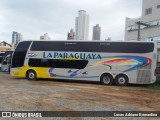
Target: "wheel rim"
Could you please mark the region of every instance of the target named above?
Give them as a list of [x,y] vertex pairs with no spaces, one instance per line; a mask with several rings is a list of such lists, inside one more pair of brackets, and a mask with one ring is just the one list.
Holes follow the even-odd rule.
[[34,79],[35,78],[35,74],[33,73],[29,73],[29,77],[30,79]]
[[118,78],[118,80],[119,84],[123,84],[121,85],[125,84],[126,80],[124,77],[122,77]]
[[112,81],[111,80],[110,78],[106,76],[107,77],[103,77],[103,82],[106,84],[108,84]]

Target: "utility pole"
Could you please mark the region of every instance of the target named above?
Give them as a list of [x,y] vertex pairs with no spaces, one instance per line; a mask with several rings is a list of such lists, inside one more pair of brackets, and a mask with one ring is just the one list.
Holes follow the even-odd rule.
[[151,25],[141,22],[143,21],[139,21],[135,23],[138,25],[138,35],[137,40],[140,41],[140,31],[141,25],[148,27]]
[[141,27],[139,23],[138,25],[138,36],[137,40],[140,41],[140,35],[141,37],[140,32],[140,27]]

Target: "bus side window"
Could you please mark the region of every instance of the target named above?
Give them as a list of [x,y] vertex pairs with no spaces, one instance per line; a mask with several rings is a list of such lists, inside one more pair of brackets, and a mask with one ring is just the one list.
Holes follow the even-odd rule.
[[8,64],[7,63],[7,59],[5,58],[3,62],[4,65]]
[[48,60],[46,59],[41,59],[40,64],[40,66],[47,67],[49,67],[48,62]]
[[73,69],[83,69],[87,66],[88,62],[87,60],[64,60],[48,59],[31,59],[33,58],[29,59],[29,66],[32,67],[45,67],[60,68],[64,68],[68,69],[66,68]]
[[7,64],[11,63],[10,62],[10,56],[8,56],[6,62],[7,60]]

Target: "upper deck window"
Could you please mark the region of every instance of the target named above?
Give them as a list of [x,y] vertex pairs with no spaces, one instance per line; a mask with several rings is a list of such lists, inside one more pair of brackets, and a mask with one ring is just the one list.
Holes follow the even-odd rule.
[[147,8],[145,11],[145,15],[153,14],[152,13],[152,8]]
[[[134,42],[136,43],[124,42],[126,43],[120,42],[75,42],[74,44],[70,44],[70,42],[66,42],[56,41],[55,42],[51,41],[47,42],[43,41],[34,41],[31,48],[31,51],[54,51],[71,52],[102,52],[119,53],[144,53],[153,52],[154,46],[154,44],[152,43],[142,43]],[[67,43],[69,44],[66,44]]]

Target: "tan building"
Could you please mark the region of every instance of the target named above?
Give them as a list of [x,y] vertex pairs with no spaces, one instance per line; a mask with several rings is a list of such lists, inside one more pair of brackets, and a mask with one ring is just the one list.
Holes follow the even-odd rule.
[[4,41],[2,42],[0,42],[0,51],[12,50],[10,49],[12,49],[12,45]]

